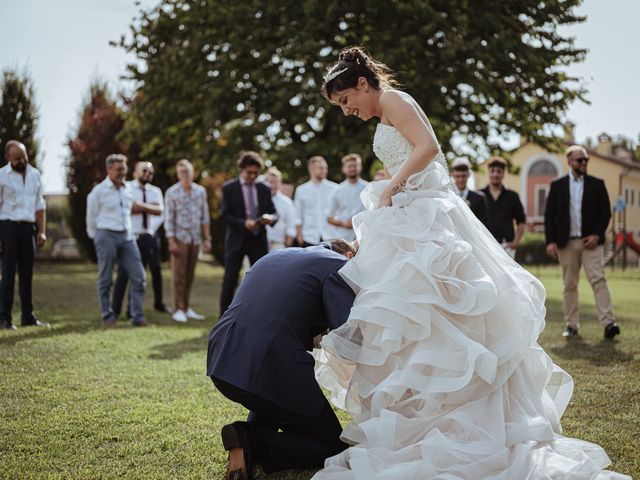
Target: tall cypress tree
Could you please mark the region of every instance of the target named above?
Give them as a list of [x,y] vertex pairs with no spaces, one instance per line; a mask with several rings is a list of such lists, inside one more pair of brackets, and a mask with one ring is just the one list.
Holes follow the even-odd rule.
[[95,262],[96,258],[94,246],[86,231],[86,203],[87,197],[92,188],[106,177],[106,169],[105,160],[108,155],[114,153],[126,153],[125,145],[117,139],[124,123],[123,116],[115,101],[111,96],[106,83],[96,81],[90,87],[90,91],[81,112],[79,125],[76,132],[68,141],[70,155],[67,164],[67,186],[69,190],[69,223],[74,236],[85,253]]
[[35,90],[32,81],[25,70],[22,74],[14,70],[8,69],[3,71],[0,102],[0,155],[1,159],[0,164],[4,164],[4,150],[6,143],[10,140],[17,140],[23,143],[27,149],[31,165],[37,166],[37,160],[39,152],[39,143],[35,136],[39,117],[37,105],[35,99]]

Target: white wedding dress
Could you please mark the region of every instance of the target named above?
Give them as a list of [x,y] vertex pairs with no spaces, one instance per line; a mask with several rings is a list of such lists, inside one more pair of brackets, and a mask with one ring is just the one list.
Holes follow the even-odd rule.
[[[560,419],[570,399],[573,386],[572,378],[553,363],[536,341],[545,324],[545,290],[540,282],[511,259],[452,189],[444,158],[442,152],[425,170],[411,177],[403,192],[393,197],[393,206],[377,209],[378,199],[387,181],[371,182],[361,195],[367,209],[352,220],[359,242],[359,253],[339,271],[357,295],[347,323],[325,336],[316,369],[319,383],[330,391],[333,403],[349,412],[353,421],[345,428],[342,438],[353,446],[325,462],[325,468],[312,477],[317,480],[428,479],[621,479],[630,477],[603,470],[610,462],[605,452],[595,444],[561,436]],[[393,175],[413,151],[409,143],[395,127],[379,123],[374,139],[374,151]]]

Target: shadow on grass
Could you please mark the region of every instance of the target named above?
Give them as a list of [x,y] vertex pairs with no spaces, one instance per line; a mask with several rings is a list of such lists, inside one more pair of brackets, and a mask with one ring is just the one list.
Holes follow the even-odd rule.
[[616,345],[618,341],[602,339],[598,344],[588,344],[579,335],[568,341],[561,347],[555,347],[551,348],[552,352],[560,357],[567,359],[584,359],[589,361],[595,365],[608,365],[623,362],[628,362],[633,360],[634,356],[630,354],[617,350]]
[[94,322],[92,323],[83,323],[67,324],[60,326],[53,326],[48,328],[42,327],[21,327],[13,334],[0,339],[0,346],[13,346],[22,341],[44,339],[74,333],[83,334],[89,331],[100,329],[100,322]]
[[197,352],[207,353],[208,330],[198,337],[186,339],[178,342],[160,345],[154,347],[154,351],[148,357],[153,360],[170,360],[177,359],[188,353]]

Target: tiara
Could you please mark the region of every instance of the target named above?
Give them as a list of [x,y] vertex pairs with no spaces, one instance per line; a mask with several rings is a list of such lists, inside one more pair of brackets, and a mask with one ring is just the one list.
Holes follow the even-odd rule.
[[333,80],[337,77],[349,69],[346,67],[340,70],[334,70],[333,72],[329,72],[324,78],[324,80],[325,84]]

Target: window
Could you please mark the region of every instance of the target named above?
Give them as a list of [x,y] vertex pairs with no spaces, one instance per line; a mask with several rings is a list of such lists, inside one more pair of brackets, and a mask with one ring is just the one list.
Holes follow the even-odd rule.
[[531,176],[545,176],[545,177],[558,175],[556,168],[550,161],[546,160],[538,160],[530,169],[528,175]]
[[549,185],[545,184],[539,184],[535,186],[535,203],[534,207],[535,211],[535,215],[539,217],[544,217],[544,213],[546,206],[546,202],[549,189]]

